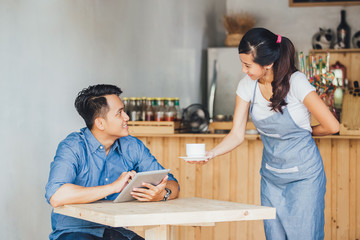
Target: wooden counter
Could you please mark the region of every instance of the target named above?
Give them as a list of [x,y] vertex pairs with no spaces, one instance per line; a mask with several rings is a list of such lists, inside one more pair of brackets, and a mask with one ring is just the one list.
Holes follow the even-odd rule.
[[[185,143],[205,143],[207,151],[220,142],[225,135],[221,134],[172,134],[170,135],[148,135],[136,136],[150,148],[151,152],[165,168],[170,168],[172,172],[179,181],[181,189],[180,197],[198,197],[238,202],[242,203],[260,205],[260,170],[263,146],[259,135],[246,135],[244,143],[228,154],[218,157],[203,166],[188,164],[177,156],[185,156]],[[337,240],[350,239],[360,239],[360,136],[329,136],[325,137],[314,137],[323,158],[327,180],[327,187],[325,213],[325,239]],[[176,227],[176,239],[187,240],[202,240],[245,239],[254,240],[265,239],[262,221],[219,223],[214,227]]]

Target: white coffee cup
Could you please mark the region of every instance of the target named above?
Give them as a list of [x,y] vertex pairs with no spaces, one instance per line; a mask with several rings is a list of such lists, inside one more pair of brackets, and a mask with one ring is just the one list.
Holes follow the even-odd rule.
[[186,144],[186,151],[187,157],[204,157],[205,155],[205,144]]

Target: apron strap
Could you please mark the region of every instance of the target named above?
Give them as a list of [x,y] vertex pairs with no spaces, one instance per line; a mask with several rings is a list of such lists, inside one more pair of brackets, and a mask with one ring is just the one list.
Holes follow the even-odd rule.
[[253,105],[255,100],[256,92],[256,91],[258,80],[256,80],[255,85],[253,96],[253,98],[251,102],[250,111],[252,111]]

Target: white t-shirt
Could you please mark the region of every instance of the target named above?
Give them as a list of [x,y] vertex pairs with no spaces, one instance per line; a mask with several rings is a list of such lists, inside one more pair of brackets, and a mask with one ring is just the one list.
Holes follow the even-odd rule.
[[[311,124],[310,113],[306,107],[303,103],[304,98],[312,91],[315,91],[315,89],[309,82],[304,74],[298,71],[291,75],[290,82],[290,88],[287,96],[287,100],[288,104],[286,106],[288,109],[290,115],[296,124],[301,128],[308,130],[312,132]],[[271,110],[269,106],[270,102],[265,99],[261,93],[260,89],[258,84],[256,88],[256,94],[253,107],[253,113],[254,117],[258,120],[264,119],[277,112]],[[239,83],[237,89],[236,94],[245,101],[249,102],[253,100],[254,90],[256,81],[251,79],[247,74]]]

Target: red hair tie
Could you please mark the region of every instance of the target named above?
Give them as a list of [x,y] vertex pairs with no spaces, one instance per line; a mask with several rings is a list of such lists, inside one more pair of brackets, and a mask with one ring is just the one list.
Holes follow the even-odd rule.
[[277,36],[277,40],[276,43],[281,43],[282,38],[281,35],[278,34]]

